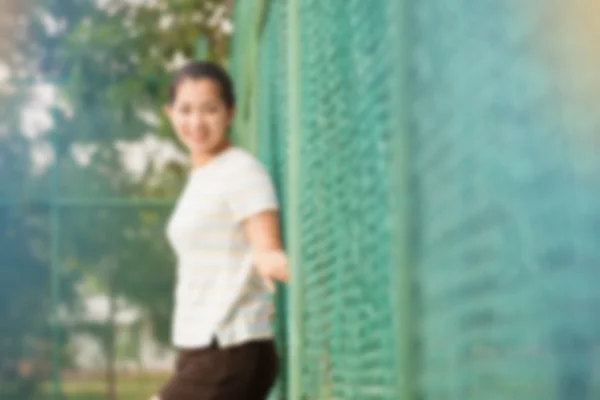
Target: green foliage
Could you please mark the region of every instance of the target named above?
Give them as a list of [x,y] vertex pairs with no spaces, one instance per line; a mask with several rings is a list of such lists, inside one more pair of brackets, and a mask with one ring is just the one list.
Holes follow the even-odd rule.
[[[117,146],[118,142],[135,142],[150,134],[171,138],[168,127],[161,115],[166,95],[169,67],[175,56],[193,57],[200,34],[208,38],[210,59],[224,60],[229,36],[215,22],[227,17],[228,13],[219,11],[228,1],[154,1],[154,6],[118,1],[109,2],[105,8],[98,9],[93,1],[65,0],[9,0],[0,23],[0,62],[11,69],[10,83],[0,83],[0,188],[0,281],[0,383],[0,398],[26,400],[34,397],[39,381],[48,375],[51,346],[51,244],[50,201],[53,191],[54,169],[34,172],[33,146],[56,144],[54,158],[60,174],[59,196],[96,200],[107,198],[171,198],[178,192],[185,177],[183,166],[172,162],[163,168],[150,163],[139,180],[124,169]],[[164,237],[164,225],[171,205],[138,207],[131,204],[121,207],[62,207],[60,213],[61,273],[57,276],[61,283],[61,306],[70,311],[81,305],[77,300],[77,283],[96,280],[96,289],[125,298],[146,312],[160,341],[167,341],[173,276],[173,259]],[[53,130],[33,140],[22,135],[20,114],[29,100],[27,87],[38,82],[58,85],[61,103],[52,110]],[[81,164],[72,150],[81,144],[93,148],[89,163]],[[28,205],[20,207],[5,205],[8,200],[24,199]],[[101,261],[111,254],[114,268],[108,270]],[[61,343],[66,342],[68,332],[61,332]],[[99,335],[105,335],[105,329],[97,329]]]
[[65,266],[79,275],[81,280],[92,279],[92,287],[104,293],[111,292],[116,296],[124,297],[131,303],[140,307],[152,322],[158,339],[167,342],[170,323],[171,297],[174,273],[172,254],[164,238],[164,228],[169,209],[162,206],[156,207],[135,207],[127,208],[117,207],[68,209],[62,217],[63,229],[62,233],[63,243],[62,253]]
[[149,111],[160,118],[167,97],[169,69],[176,57],[193,58],[199,36],[204,34],[210,44],[208,58],[224,61],[227,49],[227,38],[217,21],[223,21],[220,11],[225,5],[223,0],[190,1],[171,1],[161,0],[148,4],[130,4],[126,2],[112,2],[103,10],[97,10],[79,23],[65,42],[60,54],[59,61],[71,101],[76,110],[75,115],[87,123],[88,129],[84,132],[78,130],[77,140],[96,140],[103,137],[108,131],[112,134],[111,139],[135,140],[149,130],[164,136],[169,136],[170,132],[164,118],[159,120],[158,126],[141,122],[139,111]]
[[[66,154],[61,162],[62,192],[99,198],[106,197],[174,197],[183,183],[184,170],[173,163],[161,170],[151,163],[139,181],[124,172],[116,149],[117,141],[137,141],[149,132],[165,137],[173,137],[161,113],[166,97],[169,66],[177,55],[192,58],[200,34],[209,38],[209,58],[223,60],[226,53],[226,38],[216,22],[228,15],[219,12],[225,5],[225,1],[173,1],[159,0],[150,5],[111,1],[105,8],[95,10],[77,23],[58,52],[57,63],[64,77],[67,100],[73,109],[73,118],[61,118],[57,133],[66,148],[83,143],[93,144],[98,147],[88,167],[80,166]],[[151,209],[133,207],[71,211],[62,217],[66,227],[63,254],[77,261],[82,275],[96,274],[106,291],[110,283],[98,263],[106,254],[114,254],[116,284],[109,289],[140,306],[148,313],[160,338],[166,341],[168,333],[173,275],[173,260],[164,238],[164,228],[170,206]],[[145,113],[156,117],[149,121],[141,117]]]
[[49,341],[47,318],[49,314],[50,295],[47,284],[50,272],[46,258],[37,254],[32,254],[31,247],[41,247],[47,239],[47,234],[42,227],[47,220],[47,214],[36,212],[25,213],[3,208],[0,211],[0,236],[2,243],[2,250],[0,254],[0,317],[3,321],[0,325],[0,383],[8,379],[14,384],[10,388],[0,385],[5,390],[1,398],[18,398],[30,390],[26,387],[31,385],[35,378],[21,371],[22,363],[37,361],[43,357]]

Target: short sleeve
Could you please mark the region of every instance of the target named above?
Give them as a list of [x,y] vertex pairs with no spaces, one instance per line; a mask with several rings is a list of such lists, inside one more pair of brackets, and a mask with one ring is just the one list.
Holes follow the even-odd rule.
[[236,222],[240,222],[263,211],[278,210],[278,204],[276,194],[270,176],[264,167],[257,162],[247,164],[249,164],[232,176],[227,184],[229,188],[227,196],[227,200],[233,213]]

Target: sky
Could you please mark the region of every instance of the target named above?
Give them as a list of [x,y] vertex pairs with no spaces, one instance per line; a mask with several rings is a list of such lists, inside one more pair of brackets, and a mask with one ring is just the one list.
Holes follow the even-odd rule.
[[[21,124],[23,134],[32,141],[32,157],[34,164],[34,173],[41,173],[51,166],[54,158],[48,131],[54,126],[49,110],[53,106],[59,104],[59,93],[56,87],[51,84],[37,84],[30,89],[30,103],[21,110]],[[185,162],[185,157],[170,140],[160,139],[150,131],[138,142],[118,142],[117,147],[121,154],[124,167],[131,173],[133,177],[140,176],[148,163],[153,162],[160,166],[174,160],[181,162]],[[88,146],[77,146],[72,149],[73,158],[82,165],[88,164],[95,148]],[[0,61],[0,89],[10,78],[11,70]],[[60,28],[56,21],[49,16],[42,16],[46,29],[50,32],[55,31]],[[172,61],[174,67],[183,63],[185,59],[177,58]],[[99,5],[107,2],[99,0]],[[128,0],[135,2],[146,0]],[[150,114],[150,118],[157,117]]]
[[[50,84],[39,84],[31,88],[30,102],[21,112],[22,133],[32,141],[32,157],[34,161],[34,173],[41,173],[51,165],[54,159],[48,132],[53,126],[53,122],[48,110],[59,102],[58,89]],[[138,142],[119,142],[117,147],[121,153],[124,166],[133,176],[140,176],[149,162],[153,162],[160,166],[171,161],[185,162],[186,156],[179,151],[171,140],[160,139],[149,130]],[[72,149],[75,160],[83,165],[87,164],[95,148],[87,146],[79,146]],[[40,15],[44,23],[46,29],[49,33],[60,30],[60,24],[49,15]],[[10,72],[0,61],[0,88],[10,77]],[[171,69],[176,68],[188,60],[178,54],[167,67]],[[233,28],[230,21],[223,19],[221,14],[217,13],[216,20],[221,19],[223,31],[231,32]],[[110,7],[109,3],[115,0],[95,0],[99,7]],[[150,3],[154,0],[119,0],[134,3]],[[150,119],[157,117],[149,115]]]
[[[32,154],[34,162],[34,173],[40,173],[50,166],[54,159],[48,132],[53,126],[53,122],[48,110],[59,101],[57,88],[49,84],[44,85],[38,85],[32,89],[31,103],[22,110],[21,121],[23,134],[33,141]],[[121,141],[116,144],[121,155],[124,166],[135,178],[141,176],[148,163],[154,162],[159,167],[171,161],[183,162],[186,158],[176,147],[172,141],[158,138],[151,130],[138,141],[132,142]],[[94,151],[94,147],[80,145],[72,149],[73,158],[82,165],[88,164]]]

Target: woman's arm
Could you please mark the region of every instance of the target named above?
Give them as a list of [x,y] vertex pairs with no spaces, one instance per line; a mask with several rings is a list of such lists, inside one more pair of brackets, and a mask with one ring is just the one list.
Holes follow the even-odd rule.
[[282,246],[280,232],[279,217],[277,211],[266,211],[254,215],[246,219],[243,224],[244,228],[252,247],[254,255],[254,260],[258,272],[265,280],[270,289],[274,291],[274,281],[288,282],[289,274],[288,260]]

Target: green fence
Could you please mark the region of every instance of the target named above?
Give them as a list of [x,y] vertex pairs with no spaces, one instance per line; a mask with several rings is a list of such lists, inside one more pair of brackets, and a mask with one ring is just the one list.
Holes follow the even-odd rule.
[[261,2],[237,1],[232,69],[241,92],[236,137],[264,159],[276,178],[283,201],[286,241],[294,269],[292,284],[280,299],[279,318],[288,322],[278,337],[287,366],[275,397],[293,399],[460,399],[596,399],[600,394],[599,346],[600,340],[600,292],[595,288],[600,272],[600,159],[597,155],[600,118],[565,93],[563,77],[543,52],[547,8],[538,2],[439,0],[407,1],[275,0]]
[[[285,241],[292,263],[292,284],[278,289],[276,326],[283,369],[272,399],[335,400],[587,400],[600,398],[600,291],[596,288],[600,275],[600,122],[598,115],[598,72],[565,36],[566,31],[557,22],[570,3],[468,0],[240,0],[235,3],[235,31],[230,65],[240,95],[234,132],[236,141],[259,155],[273,174],[282,206]],[[79,125],[57,111],[54,128],[35,141],[23,138],[17,125],[0,129],[0,312],[0,399],[136,400],[148,398],[167,380],[174,356],[168,343],[174,263],[164,237],[164,224],[186,174],[178,163],[157,170],[152,188],[125,179],[116,142],[129,129],[119,110],[89,109],[93,122]],[[93,157],[66,147],[63,138],[92,130]],[[33,143],[54,149],[45,167],[31,158]],[[1,103],[0,121],[21,111]],[[206,42],[198,42],[198,52],[206,51]]]
[[[2,142],[0,208],[0,311],[3,318],[0,324],[0,400],[90,400],[109,399],[134,400],[150,398],[166,381],[172,365],[173,355],[169,343],[171,300],[174,274],[172,253],[165,240],[164,227],[183,174],[166,172],[157,176],[158,189],[152,192],[127,179],[132,175],[123,174],[119,152],[112,143],[124,133],[117,130],[93,142],[89,158],[59,144],[73,126],[56,114],[56,126],[38,141],[50,148],[50,163],[40,164],[31,158],[31,143],[20,136],[19,128],[6,129],[0,136]],[[107,116],[95,108],[99,119]]]

